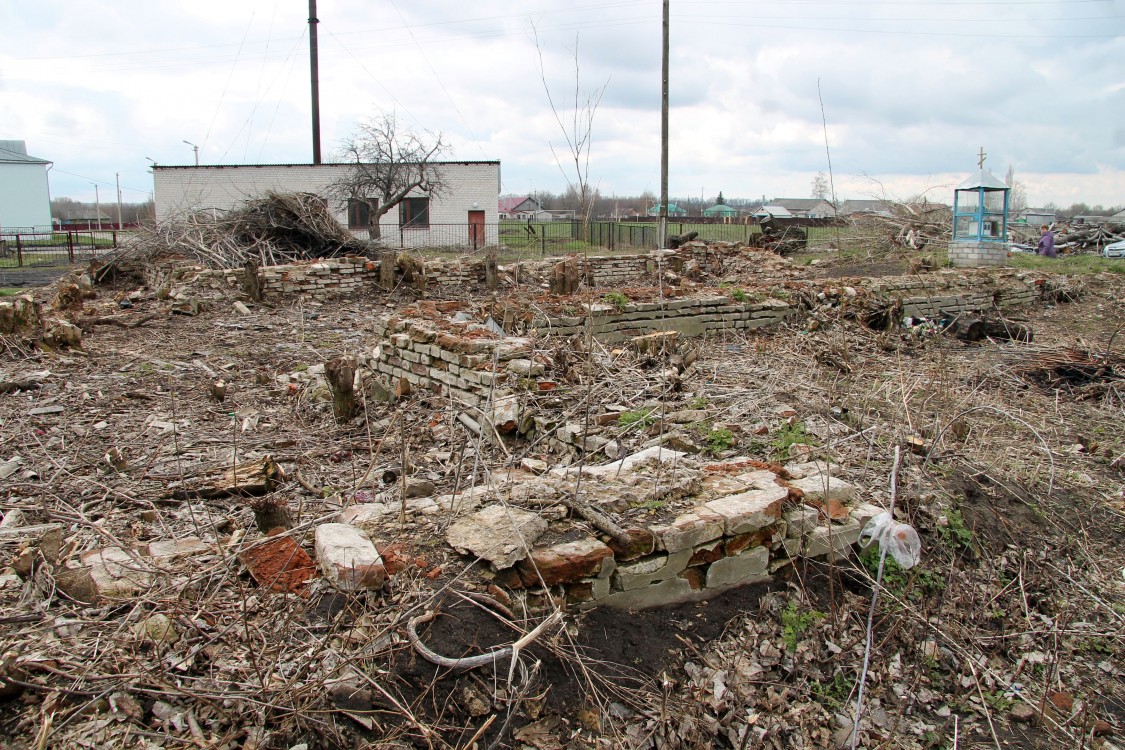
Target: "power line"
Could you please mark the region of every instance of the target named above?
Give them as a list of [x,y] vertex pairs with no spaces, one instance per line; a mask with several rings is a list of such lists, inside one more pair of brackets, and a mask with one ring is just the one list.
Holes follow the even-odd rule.
[[[57,172],[86,180],[102,185],[110,186],[115,184],[115,183],[71,172],[61,169],[56,166],[52,168],[51,172]],[[146,195],[150,193],[150,190],[142,190],[122,185],[120,189],[142,193]]]

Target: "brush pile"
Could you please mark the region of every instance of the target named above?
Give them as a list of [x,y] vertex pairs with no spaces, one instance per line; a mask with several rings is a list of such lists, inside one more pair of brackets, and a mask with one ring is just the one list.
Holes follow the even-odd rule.
[[308,193],[271,193],[264,197],[249,200],[240,208],[226,212],[203,210],[149,227],[139,232],[134,242],[122,252],[114,262],[123,267],[136,262],[147,262],[160,256],[177,255],[189,258],[200,265],[211,268],[240,268],[253,261],[262,266],[283,264],[301,260],[367,254],[367,245],[354,237],[334,219],[322,198]]
[[1121,398],[1125,393],[1125,356],[1115,355],[1108,348],[1103,354],[1074,346],[1044,350],[1015,365],[1013,372],[1018,377],[1045,388],[1067,392],[1078,400]]
[[1102,224],[1084,223],[1062,228],[1056,238],[1056,247],[1071,252],[1088,252],[1099,253],[1106,245],[1125,240],[1125,224],[1108,222]]
[[886,201],[887,214],[874,214],[856,219],[857,225],[866,225],[875,229],[877,236],[893,247],[908,248],[914,250],[921,250],[934,243],[945,246],[949,242],[951,234],[952,216],[949,206],[924,202],[898,202]]

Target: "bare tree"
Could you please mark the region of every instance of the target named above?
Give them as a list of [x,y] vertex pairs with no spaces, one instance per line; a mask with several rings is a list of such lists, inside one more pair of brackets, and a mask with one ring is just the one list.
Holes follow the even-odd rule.
[[584,239],[594,200],[594,192],[589,183],[589,163],[594,120],[597,109],[609,83],[609,79],[601,86],[583,94],[581,88],[580,67],[577,34],[574,49],[574,81],[573,102],[569,112],[561,111],[552,94],[546,76],[542,50],[534,23],[532,27],[539,60],[540,77],[550,106],[567,145],[566,167],[553,143],[549,143],[553,156],[569,187],[578,197],[578,215],[582,224],[582,233]]
[[443,172],[433,160],[449,149],[440,133],[420,133],[399,126],[394,112],[381,114],[360,123],[354,135],[345,142],[339,153],[340,160],[351,165],[346,175],[328,186],[327,192],[330,197],[350,207],[353,201],[364,201],[369,207],[368,213],[372,239],[380,238],[380,218],[417,190],[430,198],[442,195],[447,189]]
[[823,200],[828,200],[830,194],[828,180],[823,172],[818,172],[812,181],[811,190],[811,197]]
[[1009,207],[1012,212],[1017,212],[1027,208],[1027,197],[1026,188],[1023,183],[1019,182],[1015,176],[1014,166],[1010,165],[1006,175],[1005,181],[1010,189],[1009,203]]

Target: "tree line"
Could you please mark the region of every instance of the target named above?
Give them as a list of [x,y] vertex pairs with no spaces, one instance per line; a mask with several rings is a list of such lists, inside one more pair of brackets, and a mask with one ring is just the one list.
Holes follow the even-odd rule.
[[[60,222],[75,221],[97,223],[99,206],[94,202],[84,202],[65,197],[56,197],[51,200],[51,210],[52,218]],[[121,203],[121,223],[136,223],[153,220],[155,216],[153,201],[147,201],[138,203]],[[117,219],[117,202],[100,202],[101,219],[102,223],[115,223]]]

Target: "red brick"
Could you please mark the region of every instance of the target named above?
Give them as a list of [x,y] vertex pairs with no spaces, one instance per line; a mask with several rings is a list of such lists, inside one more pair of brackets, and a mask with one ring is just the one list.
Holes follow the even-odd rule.
[[585,538],[574,541],[562,543],[550,547],[533,549],[530,558],[521,561],[518,565],[524,584],[528,586],[541,585],[540,580],[548,586],[576,581],[583,578],[597,577],[600,573],[605,559],[613,556],[613,551],[607,546],[592,538]]
[[693,590],[700,590],[704,588],[706,583],[706,574],[703,567],[689,567],[679,574],[679,577],[686,579]]
[[281,536],[269,540],[262,544],[243,551],[239,557],[257,583],[273,591],[298,593],[304,595],[307,582],[318,576],[313,559],[289,537]]
[[616,559],[620,562],[630,561],[652,553],[655,549],[655,535],[647,529],[639,528],[631,528],[625,530],[630,542],[627,546],[622,545],[615,539],[611,539],[607,543],[612,550]]
[[710,564],[724,556],[724,544],[720,541],[711,545],[697,549],[687,563],[689,567],[693,566]]

